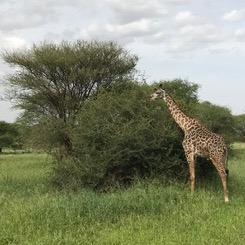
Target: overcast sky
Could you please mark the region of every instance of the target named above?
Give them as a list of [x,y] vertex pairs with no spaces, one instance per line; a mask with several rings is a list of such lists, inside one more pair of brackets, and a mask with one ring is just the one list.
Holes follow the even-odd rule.
[[[137,68],[144,73],[149,83],[155,80],[181,78],[202,85],[198,96],[202,100],[230,108],[233,114],[245,114],[245,0],[133,0],[44,0],[40,1],[30,0],[1,0],[0,7],[0,51],[25,47],[30,47],[33,43],[37,44],[45,40],[58,43],[62,40],[75,40],[79,39],[94,40],[113,40],[124,46],[132,54],[137,54],[140,58]],[[11,109],[11,103],[0,101],[0,120],[13,122],[19,113]],[[0,75],[2,80],[3,75],[11,71],[0,59]],[[4,93],[1,86],[0,96]]]

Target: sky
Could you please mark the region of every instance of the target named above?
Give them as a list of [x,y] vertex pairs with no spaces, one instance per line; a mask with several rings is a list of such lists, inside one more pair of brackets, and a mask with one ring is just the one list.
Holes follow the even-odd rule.
[[[1,0],[0,17],[0,52],[29,48],[34,44],[39,44],[45,41],[59,43],[63,40],[74,41],[79,39],[105,41],[115,41],[131,53],[139,57],[137,69],[141,71],[149,84],[155,81],[181,78],[200,85],[200,89],[198,94],[201,101],[207,101],[222,106],[228,107],[234,115],[245,113],[245,0],[132,0],[44,0],[40,1],[30,0]],[[20,112],[12,108],[12,102],[0,100],[0,119],[9,122],[14,122]],[[0,99],[4,96],[5,75],[14,71],[0,58]]]

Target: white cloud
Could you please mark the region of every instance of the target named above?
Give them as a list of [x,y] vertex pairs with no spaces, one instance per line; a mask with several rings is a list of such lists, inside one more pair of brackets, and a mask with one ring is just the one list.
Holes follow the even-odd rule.
[[160,44],[164,42],[164,40],[167,40],[169,38],[167,33],[163,31],[159,30],[159,31],[151,35],[149,35],[142,38],[144,39],[142,39],[145,43],[152,44]]
[[174,55],[178,54],[179,55],[189,53],[194,53],[198,51],[201,52],[208,50],[212,47],[224,42],[226,38],[226,37],[225,33],[221,32],[217,27],[211,24],[203,24],[193,25],[189,24],[189,25],[182,26],[178,31],[172,38],[172,39],[168,41],[168,46],[167,53],[170,54]]
[[1,7],[0,14],[1,18],[0,25],[0,30],[5,31],[9,31],[28,28],[41,26],[50,23],[58,22],[62,15],[62,11],[65,6],[67,8],[72,7],[79,7],[83,9],[90,8],[94,1],[94,6],[98,6],[98,0],[83,1],[79,0],[41,0],[43,1],[24,0],[20,1],[16,0],[9,1],[1,2]]
[[224,14],[222,18],[227,21],[232,21],[230,22],[242,20],[245,16],[245,10],[243,9],[239,10],[233,10]]
[[25,40],[19,37],[15,36],[3,36],[5,37],[0,37],[0,45],[2,49],[3,50],[14,49],[26,47],[30,44]]
[[89,25],[86,29],[81,31],[80,35],[82,39],[94,40],[98,40],[100,41],[110,39],[110,40],[114,40],[113,37],[109,38],[108,32],[103,24],[100,23],[96,21],[95,21]]
[[[224,41],[225,37],[225,34],[215,26],[211,24],[205,24],[201,25],[189,25],[185,26],[180,29],[180,33],[184,36],[190,37],[191,39],[201,43],[208,42],[220,42]],[[201,45],[200,48],[202,47]]]
[[136,40],[147,40],[147,42],[157,42],[162,36],[163,31],[161,29],[161,25],[158,20],[150,19],[142,19],[128,23],[122,24],[113,24],[109,23],[105,25],[103,25],[97,22],[92,23],[88,28],[88,29],[81,34],[84,37],[88,39],[110,40],[114,40],[122,44],[126,44],[132,42]]
[[52,31],[46,33],[44,37],[44,40],[47,40],[53,42],[60,42],[62,40],[70,40],[68,41],[72,40],[77,39],[77,33],[72,30],[66,29],[65,29],[60,33]]
[[175,19],[177,23],[182,24],[192,23],[192,22],[196,20],[196,16],[195,15],[190,12],[192,11],[185,11],[183,12],[179,12],[179,13],[175,15]]
[[140,19],[142,20],[132,22],[122,25],[116,25],[108,24],[106,27],[107,30],[119,36],[131,36],[138,37],[153,34],[158,28],[158,22],[150,19]]
[[21,1],[11,3],[3,8],[1,8],[0,14],[1,18],[0,25],[0,30],[7,31],[15,30],[19,29],[39,26],[44,24],[47,23],[52,20],[52,21],[56,20],[56,12],[50,5],[46,5],[42,2],[31,1],[25,0],[27,1],[19,2]]
[[147,18],[151,17],[155,18],[167,14],[168,10],[167,5],[166,7],[165,1],[157,0],[151,0],[153,1],[145,0],[123,0],[125,1],[117,0],[105,0],[105,3],[108,8],[112,10],[115,16],[114,20],[118,23],[124,24],[127,23],[143,18]]
[[241,29],[239,29],[235,32],[235,36],[238,41],[245,41],[245,28]]
[[150,0],[152,1],[146,0],[123,0],[125,1],[119,0],[104,0],[104,6],[111,10],[111,11],[114,15],[114,22],[116,22],[122,24],[137,20],[143,18],[161,18],[169,14],[171,14],[171,10],[177,6],[181,6],[186,3],[191,2],[191,0]]

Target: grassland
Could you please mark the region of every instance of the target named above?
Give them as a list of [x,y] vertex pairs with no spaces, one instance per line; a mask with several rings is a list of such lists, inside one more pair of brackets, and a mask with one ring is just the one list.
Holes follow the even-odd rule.
[[51,167],[50,160],[45,154],[0,154],[0,244],[37,245],[62,244],[66,245],[77,244],[112,245],[116,244],[137,245],[179,244],[177,245],[228,244],[241,245],[245,243],[245,144],[235,144],[235,155],[229,160],[230,176],[229,181],[230,203],[224,203],[220,180],[216,178],[208,183],[198,181],[195,195],[191,198],[188,184],[173,183],[166,186],[158,181],[153,181],[146,183],[137,183],[132,188],[108,194],[98,193],[87,190],[82,190],[76,193],[58,192],[52,189],[48,181]]

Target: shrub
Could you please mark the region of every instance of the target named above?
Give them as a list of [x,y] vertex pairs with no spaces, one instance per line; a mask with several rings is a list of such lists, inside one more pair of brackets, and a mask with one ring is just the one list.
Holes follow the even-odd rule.
[[181,144],[182,135],[174,123],[163,101],[151,102],[148,97],[152,87],[139,85],[132,83],[125,85],[117,85],[109,92],[102,91],[96,99],[87,101],[79,117],[78,124],[74,130],[72,140],[74,149],[73,156],[65,160],[65,163],[57,163],[55,181],[56,185],[76,188],[79,186],[91,186],[95,188],[103,188],[117,184],[129,185],[135,176],[146,177],[155,177],[161,175],[177,178],[187,177],[186,162]]
[[236,132],[235,136],[235,140],[237,141],[244,142],[245,140],[245,114],[239,114],[241,115],[237,115],[233,116],[234,122],[234,131]]
[[[101,90],[95,98],[91,98],[85,102],[77,121],[76,125],[70,133],[70,137],[73,147],[72,154],[65,156],[59,153],[54,166],[54,183],[61,188],[69,188],[76,189],[80,187],[89,186],[93,188],[104,189],[119,184],[119,186],[127,186],[131,184],[135,177],[146,178],[153,178],[163,176],[164,179],[187,179],[189,173],[186,160],[182,146],[182,142],[184,134],[174,121],[164,102],[162,100],[151,102],[148,95],[153,91],[153,86],[142,85],[131,82],[124,84],[116,84],[110,87],[110,91],[106,90]],[[180,107],[188,111],[188,115],[196,115],[204,125],[222,135],[229,136],[227,124],[231,116],[230,112],[225,108],[208,105],[198,102],[197,93],[198,86],[178,79],[171,82],[169,81],[165,82],[164,86],[168,87],[168,91],[174,98]],[[198,159],[196,169],[197,177],[203,176],[206,178],[216,171],[211,164],[204,159]],[[216,108],[215,113],[209,118],[209,112],[212,108]]]

